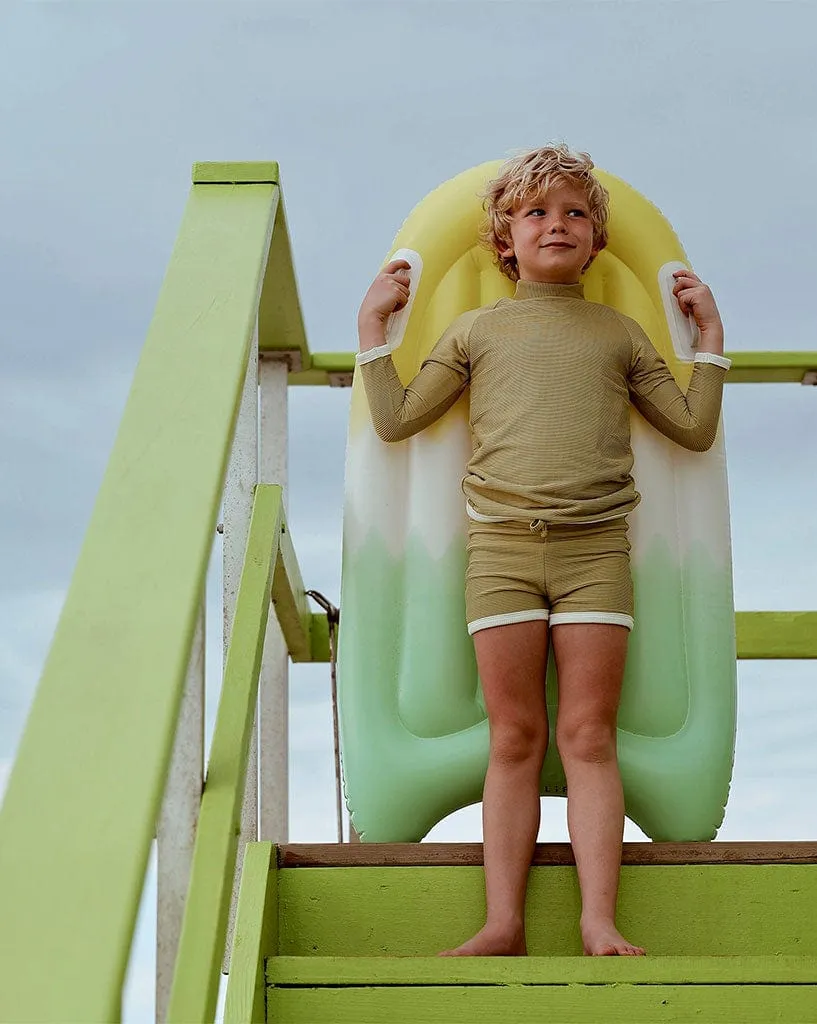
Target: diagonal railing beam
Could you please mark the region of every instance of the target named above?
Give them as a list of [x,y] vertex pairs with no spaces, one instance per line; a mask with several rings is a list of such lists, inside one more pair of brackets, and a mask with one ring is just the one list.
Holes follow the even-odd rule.
[[194,848],[192,869],[167,1018],[169,1022],[213,1021],[218,993],[220,968],[224,951],[230,895],[236,857],[247,762],[274,571],[279,560],[283,520],[282,489],[275,485],[259,485],[255,490],[251,522],[237,596],[232,630]]

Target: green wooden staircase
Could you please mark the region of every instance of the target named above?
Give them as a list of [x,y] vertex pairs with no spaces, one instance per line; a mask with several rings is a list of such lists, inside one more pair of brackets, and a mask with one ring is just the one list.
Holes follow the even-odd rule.
[[[287,845],[286,701],[269,708],[268,668],[277,663],[276,700],[285,692],[288,661],[329,661],[328,615],[311,611],[285,515],[285,475],[263,451],[285,447],[287,385],[349,386],[354,368],[353,353],[310,353],[301,314],[276,163],[196,164],[191,193],[118,433],[0,811],[0,1024],[115,1021],[121,1018],[122,991],[152,844],[159,829],[160,925],[159,1018],[176,1022],[214,1021],[225,956],[229,952],[225,1021],[299,1024],[511,1021],[596,1024],[649,1021],[817,1022],[817,844],[636,844],[625,847],[619,924],[649,952],[644,960],[579,957],[578,890],[568,847],[538,847],[529,894],[529,957],[523,959],[443,960],[434,954],[465,939],[480,926],[484,907],[480,846]],[[220,529],[230,550],[227,644],[216,723],[206,773],[201,770],[202,707],[189,697],[202,688],[202,613],[210,554]],[[738,658],[817,658],[817,612],[749,612],[736,615]],[[731,353],[730,382],[816,383],[817,352]],[[263,735],[276,735],[270,807],[253,765],[253,724],[258,707]],[[242,865],[234,928],[228,925],[236,865]],[[162,896],[163,828],[172,882]],[[260,825],[247,825],[245,811],[260,806]]]
[[234,958],[252,949],[252,956],[234,963],[228,986],[225,1019],[314,1024],[414,1024],[487,1024],[544,1021],[554,1024],[581,1022],[730,1021],[743,1024],[817,1021],[817,843],[626,844],[622,872],[619,921],[623,931],[647,947],[646,958],[586,958],[578,935],[579,893],[569,845],[538,845],[528,894],[528,958],[440,959],[435,952],[457,944],[482,926],[484,909],[480,845],[283,846],[259,843],[248,848],[240,897]]

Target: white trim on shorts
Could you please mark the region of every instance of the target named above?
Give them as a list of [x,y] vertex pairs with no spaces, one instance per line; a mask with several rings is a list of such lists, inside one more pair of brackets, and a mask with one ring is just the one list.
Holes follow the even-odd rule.
[[497,626],[527,621],[547,620],[549,616],[549,609],[531,609],[508,613],[504,613],[483,617],[468,623],[468,631],[470,635],[480,630]]
[[566,612],[553,614],[550,618],[551,626],[568,623],[589,623],[612,624],[624,626],[632,631],[634,624],[633,617],[623,613],[603,612]]
[[549,620],[551,626],[569,623],[592,623],[621,625],[632,631],[634,624],[633,617],[622,613],[604,612],[567,612],[551,615],[548,609],[531,609],[516,612],[499,614],[480,618],[468,623],[468,632],[470,636],[476,632],[487,628],[527,621]]

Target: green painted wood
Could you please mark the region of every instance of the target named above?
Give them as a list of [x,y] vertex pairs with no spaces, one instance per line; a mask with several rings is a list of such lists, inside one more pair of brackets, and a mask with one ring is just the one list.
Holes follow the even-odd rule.
[[268,264],[258,310],[258,345],[261,356],[286,355],[290,371],[309,370],[312,363],[301,309],[285,207],[282,199],[278,205]]
[[[739,660],[778,659],[817,659],[817,612],[737,612],[736,617],[737,655]],[[328,628],[325,624],[325,616],[316,616],[313,622],[312,661],[329,662]],[[324,625],[315,621],[323,617]]]
[[727,383],[802,383],[806,374],[812,371],[817,371],[817,352],[776,352],[746,351],[726,353],[732,361],[732,365],[727,375]]
[[349,986],[366,985],[482,985],[637,984],[641,985],[718,984],[817,984],[817,956],[672,957],[566,957],[400,958],[336,957],[273,957],[267,962],[266,978],[269,985],[311,987],[327,985]]
[[[806,373],[817,370],[817,352],[729,352],[725,355],[733,361],[726,379],[728,383],[801,383]],[[290,375],[290,383],[297,385],[328,385],[330,374],[353,373],[355,369],[355,352],[321,352],[312,354],[308,370]]]
[[343,353],[315,352],[310,355],[309,368],[289,374],[288,383],[294,385],[326,386],[331,384],[330,377],[334,375],[346,375],[349,379],[349,386],[356,367],[354,352]]
[[288,526],[283,523],[278,556],[273,577],[272,596],[277,618],[285,639],[291,659],[297,662],[312,661],[312,639],[311,635],[312,615]]
[[635,985],[522,985],[516,986],[435,987],[429,986],[402,987],[270,988],[268,995],[268,1020],[290,1024],[385,1024],[539,1024],[654,1024],[658,1021],[674,1024],[689,1024],[693,1021],[738,1024],[814,1024],[817,1001],[817,985],[707,985],[665,986]]
[[315,662],[329,662],[331,658],[331,651],[329,641],[329,625],[327,616],[323,613],[312,613],[310,626],[311,660]]
[[[337,843],[285,844],[278,847],[278,866],[284,868],[447,866],[484,866],[484,848],[482,843],[440,843],[424,841],[420,843]],[[817,864],[817,842],[798,841],[780,842],[763,842],[753,841],[731,842],[712,841],[680,843],[662,842],[625,842],[622,846],[622,864],[629,865],[740,864]],[[575,865],[574,851],[569,843],[535,843],[531,864],[537,866],[556,866]]]
[[283,511],[281,487],[275,485],[258,485],[255,489],[251,522],[237,596],[233,623],[198,824],[189,885],[167,1018],[169,1022],[209,1021],[214,1019],[220,970],[225,946],[228,911],[234,873],[251,730],[257,701],[258,684],[271,592],[273,567],[277,558]]
[[118,1019],[121,991],[151,843],[163,793],[196,618],[199,611],[229,451],[250,346],[276,202],[274,185],[249,185],[240,189],[193,187],[99,494],[12,772],[0,822],[0,1020],[77,1021]]
[[193,165],[192,180],[195,184],[279,184],[280,180],[279,164],[271,160],[258,162],[198,162]]
[[224,1012],[224,1024],[262,1024],[266,1020],[265,961],[277,948],[277,861],[275,847],[269,842],[252,842],[247,844],[242,868]]
[[[290,956],[429,956],[458,944],[481,927],[485,910],[483,872],[480,867],[357,867],[353,869],[336,868],[282,869],[279,874],[279,954]],[[623,933],[655,955],[817,955],[817,868],[813,865],[658,865],[622,867],[618,919]],[[580,903],[574,867],[533,867],[529,886],[527,935],[530,955],[581,955],[578,926]]]
[[804,612],[740,612],[736,616],[738,657],[745,659],[817,659],[817,611]]

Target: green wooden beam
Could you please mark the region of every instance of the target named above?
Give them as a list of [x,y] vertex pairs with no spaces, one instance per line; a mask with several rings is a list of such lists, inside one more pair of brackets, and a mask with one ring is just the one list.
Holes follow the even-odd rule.
[[305,662],[313,660],[312,653],[312,616],[290,534],[287,524],[283,521],[278,557],[275,569],[272,588],[272,596],[277,618],[284,636],[290,656],[294,662]]
[[[733,362],[726,379],[726,383],[806,383],[817,384],[817,352],[778,352],[745,351],[726,353]],[[814,380],[806,375],[815,375]]]
[[196,836],[191,873],[167,1017],[168,1022],[214,1021],[236,857],[251,731],[254,717],[274,566],[277,559],[283,516],[281,489],[278,485],[258,485],[255,490],[252,516],[240,582]]
[[739,612],[736,616],[738,658],[747,660],[760,659],[817,659],[817,611],[799,612]]
[[328,1020],[335,1024],[415,1024],[419,1021],[454,1024],[525,1024],[542,1021],[617,1024],[686,1024],[691,1021],[756,1024],[784,1021],[788,1024],[814,1024],[817,984],[781,984],[591,985],[566,984],[562,985],[382,986],[271,987],[268,996],[269,1019],[294,1024],[314,1024]]
[[[736,617],[737,655],[740,660],[772,659],[817,659],[817,612],[737,612]],[[312,613],[311,621],[311,662],[328,662],[330,658],[327,617],[322,613]]]
[[330,662],[329,628],[328,619],[326,613],[312,613],[310,633],[311,637],[311,661],[316,662]]
[[582,956],[441,958],[435,957],[271,957],[267,967],[267,981],[273,985],[302,986],[453,985],[688,984],[817,984],[817,956],[742,955],[736,956],[586,957]]
[[192,180],[194,184],[280,184],[279,164],[274,161],[262,161],[258,162],[198,162],[193,165]]
[[275,848],[270,842],[253,842],[247,844],[242,868],[224,1014],[224,1024],[265,1024],[265,968],[267,958],[276,955],[278,946],[277,872],[277,857]]
[[284,204],[281,198],[276,214],[275,226],[271,242],[269,260],[258,307],[258,342],[259,352],[262,356],[286,358],[291,371],[310,371],[311,359],[301,307]]
[[54,1022],[120,1019],[120,998],[151,845],[161,804],[195,624],[201,602],[272,229],[277,189],[272,183],[220,188],[195,184],[192,190],[105,474],[8,785],[0,823],[0,1020]]
[[[733,361],[726,379],[727,384],[742,383],[803,383],[807,374],[814,373],[816,378],[810,383],[817,383],[817,352],[729,352],[725,354]],[[349,383],[346,379],[355,370],[355,352],[317,352],[313,354],[300,372],[291,372],[289,379],[290,385],[331,385],[342,386]]]

